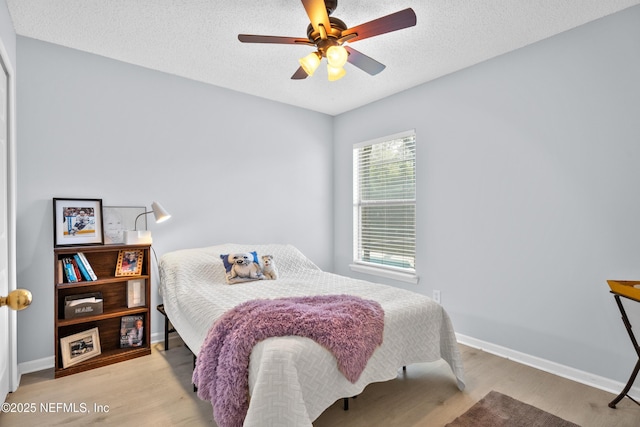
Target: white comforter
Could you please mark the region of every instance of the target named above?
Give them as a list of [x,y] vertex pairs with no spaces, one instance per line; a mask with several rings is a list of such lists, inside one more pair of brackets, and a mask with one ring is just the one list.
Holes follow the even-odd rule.
[[[307,426],[338,399],[359,394],[367,384],[396,378],[398,369],[403,366],[419,362],[430,362],[444,359],[452,369],[460,389],[464,388],[463,368],[452,325],[444,309],[428,297],[409,291],[323,272],[292,245],[245,245],[227,244],[203,248],[182,250],[165,254],[160,261],[161,282],[160,289],[167,315],[187,346],[197,355],[210,327],[221,314],[245,301],[260,298],[274,298],[290,296],[349,294],[378,301],[385,311],[384,342],[373,354],[357,383],[351,383],[338,371],[335,357],[326,349],[309,339],[298,337],[283,337],[266,339],[254,347],[249,365],[249,388],[251,399],[244,426]],[[265,280],[228,285],[225,281],[224,268],[219,255],[234,252],[255,251],[260,255],[272,254],[280,275],[277,280]]]

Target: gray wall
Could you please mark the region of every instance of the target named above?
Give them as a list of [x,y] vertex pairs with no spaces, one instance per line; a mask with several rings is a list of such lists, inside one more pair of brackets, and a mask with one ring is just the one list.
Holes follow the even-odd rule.
[[[352,227],[351,156],[353,143],[416,128],[417,138],[418,239],[416,269],[421,278],[418,285],[394,284],[429,295],[438,288],[458,333],[625,383],[636,359],[605,279],[640,280],[640,26],[640,7],[633,8],[337,117],[334,126],[335,214],[334,272],[369,279],[373,277],[350,273]],[[640,304],[630,303],[628,308],[640,326]]]
[[[184,79],[23,37],[17,37],[18,83],[18,285],[32,290],[34,301],[30,309],[19,313],[19,338],[19,362],[48,358],[53,354],[53,264],[52,197],[102,198],[104,205],[149,205],[155,199],[174,215],[169,222],[150,225],[158,257],[170,250],[231,242],[246,243],[282,242],[294,244],[322,268],[332,269],[332,117]],[[160,332],[163,326],[154,308],[151,332]],[[152,307],[157,303],[157,287],[154,279]]]

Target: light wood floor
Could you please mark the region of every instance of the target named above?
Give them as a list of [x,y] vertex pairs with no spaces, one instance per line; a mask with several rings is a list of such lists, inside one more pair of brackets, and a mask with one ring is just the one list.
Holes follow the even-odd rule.
[[[585,427],[635,427],[640,425],[640,407],[628,399],[623,399],[615,410],[606,406],[615,396],[466,346],[461,346],[466,374],[467,387],[464,392],[459,391],[447,366],[441,362],[411,365],[394,380],[370,385],[355,399],[350,399],[350,411],[343,411],[341,400],[329,408],[313,423],[315,427],[427,426],[432,427],[442,426],[456,418],[491,390],[509,395]],[[163,343],[154,344],[152,355],[54,380],[52,369],[24,375],[18,390],[7,397],[7,403],[14,403],[14,409],[35,407],[35,413],[0,413],[0,426],[74,426],[98,424],[108,426],[214,426],[210,402],[200,401],[191,388],[192,356],[179,339],[171,339],[171,350],[164,352]]]

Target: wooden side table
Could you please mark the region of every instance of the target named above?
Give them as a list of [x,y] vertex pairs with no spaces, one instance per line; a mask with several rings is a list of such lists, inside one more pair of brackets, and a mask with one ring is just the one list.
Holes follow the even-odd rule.
[[632,301],[640,302],[638,299],[612,291],[611,293],[613,294],[618,307],[621,313],[623,322],[631,340],[634,348],[638,356],[638,360],[632,373],[625,387],[617,397],[607,405],[611,408],[616,408],[616,404],[624,398],[625,396],[640,406],[640,403],[627,394],[632,386],[640,370],[640,347],[636,338],[633,332],[632,327],[620,298],[626,298]]

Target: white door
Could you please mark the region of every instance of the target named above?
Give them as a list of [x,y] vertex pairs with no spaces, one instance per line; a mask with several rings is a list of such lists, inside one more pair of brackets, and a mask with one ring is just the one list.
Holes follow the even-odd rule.
[[[9,109],[11,105],[9,89],[10,76],[9,71],[3,58],[4,49],[0,49],[0,296],[7,296],[13,286],[10,286],[10,279],[13,273],[11,263],[11,235],[13,231],[8,227],[12,216],[12,208],[10,188],[13,182],[12,175],[12,148],[10,144],[10,116]],[[15,313],[7,307],[1,307],[0,312],[0,396],[4,401],[8,392],[14,390],[17,376],[15,354],[15,323],[16,317]]]

